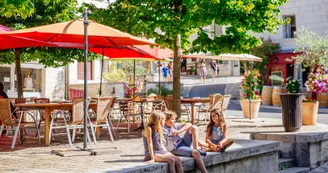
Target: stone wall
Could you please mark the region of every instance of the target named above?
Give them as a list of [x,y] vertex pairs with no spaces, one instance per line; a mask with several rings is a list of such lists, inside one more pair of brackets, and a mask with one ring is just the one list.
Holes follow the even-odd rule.
[[308,167],[315,168],[323,164],[328,161],[328,132],[312,132],[310,133],[255,133],[251,134],[251,139],[260,140],[267,140],[278,141],[280,142],[279,149],[279,153],[280,157],[287,158],[296,158],[296,162],[297,166],[304,167]]
[[[278,150],[279,142],[267,141],[256,141],[248,140],[236,139],[234,144],[223,153],[208,152],[207,156],[203,157],[203,159],[209,173],[265,173],[278,173]],[[145,172],[160,173],[164,173],[168,172],[168,165],[165,163],[155,163],[151,164],[143,164],[133,167],[128,167],[120,168],[106,172],[125,173],[136,173]],[[197,172],[196,166],[195,162],[193,158],[185,157],[180,157],[182,161],[183,167],[185,172],[193,173]]]

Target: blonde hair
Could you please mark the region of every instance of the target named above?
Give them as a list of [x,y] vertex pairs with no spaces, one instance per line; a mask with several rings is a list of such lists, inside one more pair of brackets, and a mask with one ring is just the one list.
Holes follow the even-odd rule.
[[[163,149],[165,149],[164,143],[165,141],[163,133],[163,126],[162,128],[161,123],[162,119],[165,119],[165,114],[161,111],[154,111],[150,116],[148,121],[147,126],[153,127],[154,130],[154,127],[157,131],[160,137],[160,143]],[[149,131],[147,130],[145,130],[145,136],[148,136]]]
[[177,114],[173,111],[168,110],[164,112],[166,121],[172,118],[173,117],[177,118]]

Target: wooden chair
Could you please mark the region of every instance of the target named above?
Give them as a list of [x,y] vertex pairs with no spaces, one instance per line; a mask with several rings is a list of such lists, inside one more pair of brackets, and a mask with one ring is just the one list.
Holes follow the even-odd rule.
[[[107,127],[109,134],[110,139],[113,143],[114,140],[112,131],[112,127],[110,123],[109,122],[108,116],[110,112],[112,107],[114,104],[116,100],[116,98],[102,97],[96,99],[97,103],[96,114],[96,118],[93,122],[89,117],[89,120],[94,141],[96,144],[96,137],[97,127]],[[73,140],[75,135],[74,131],[73,130]]]
[[222,107],[223,96],[222,95],[217,93],[218,94],[213,94],[209,95],[210,102],[208,106],[207,106],[204,104],[199,107],[198,107],[197,111],[198,119],[199,122],[199,117],[200,115],[198,114],[203,113],[205,114],[205,125],[208,118],[209,119],[211,118],[206,116],[211,116],[209,115],[212,110],[217,108],[221,109]]
[[224,116],[226,116],[229,122],[230,125],[231,123],[229,116],[227,112],[228,107],[231,97],[231,95],[225,95],[223,96],[222,107],[222,111]]
[[[34,102],[38,104],[41,103],[50,103],[50,99],[48,98],[36,98],[35,97]],[[39,120],[39,124],[38,126],[40,130],[41,122],[44,121],[45,117],[44,119],[45,111],[43,110],[39,110],[40,119]]]
[[[191,112],[187,105],[185,104],[181,104],[181,116],[184,115],[186,115],[189,122],[190,119],[190,116]],[[165,97],[165,102],[167,110],[173,110],[173,95],[168,95],[170,96]]]
[[[56,122],[54,121],[59,114],[55,114],[52,118],[51,120],[50,127],[51,136],[53,136],[52,133],[53,133],[52,129],[66,128],[66,134],[67,132],[68,141],[70,148],[72,145],[72,141],[69,129],[74,129],[79,128],[83,129],[85,127],[83,126],[84,120],[84,98],[74,98],[72,101],[72,113],[70,119],[69,116],[64,116],[63,119],[64,123],[60,122]],[[90,136],[90,135],[91,134],[87,133],[87,138],[90,144],[91,141]],[[89,106],[90,100],[90,98],[88,98],[87,106]]]
[[119,101],[119,105],[120,111],[121,116],[117,125],[116,131],[118,129],[119,125],[122,120],[123,116],[124,117],[127,119],[128,123],[128,132],[129,134],[131,129],[130,125],[131,127],[130,121],[130,117],[134,117],[141,116],[141,113],[139,111],[142,109],[135,109],[134,104],[133,102],[129,101]]
[[[40,135],[38,125],[36,120],[29,112],[25,111],[16,111],[12,112],[10,106],[10,102],[12,102],[8,99],[5,99],[1,98],[0,101],[0,119],[2,122],[2,124],[0,130],[0,137],[1,135],[3,130],[7,130],[7,132],[9,128],[7,127],[11,126],[12,128],[10,129],[13,129],[13,127],[17,127],[15,129],[14,137],[12,143],[11,149],[14,149],[16,142],[16,140],[19,133],[20,135],[20,139],[21,143],[23,142],[22,133],[21,135],[20,129],[26,129],[24,128],[31,125],[35,125],[37,131],[39,142],[40,143],[41,143],[40,139]],[[25,116],[28,115],[35,121],[31,122],[22,122],[24,116]],[[18,119],[15,118],[14,113],[18,113],[19,116]]]

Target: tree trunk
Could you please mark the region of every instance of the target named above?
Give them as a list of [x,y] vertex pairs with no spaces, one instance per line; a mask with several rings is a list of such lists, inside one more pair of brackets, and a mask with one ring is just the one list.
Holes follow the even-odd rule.
[[15,67],[16,72],[17,84],[17,89],[18,97],[23,97],[23,87],[22,76],[21,69],[20,54],[20,49],[15,49],[15,63],[16,69]]
[[177,113],[178,117],[177,118],[179,119],[181,115],[181,107],[180,88],[180,60],[182,55],[181,44],[181,37],[179,33],[178,35],[176,35],[174,43],[174,55],[173,74],[173,105],[173,111]]
[[247,63],[246,61],[241,61],[243,62],[244,70],[244,74],[248,74],[248,70]]

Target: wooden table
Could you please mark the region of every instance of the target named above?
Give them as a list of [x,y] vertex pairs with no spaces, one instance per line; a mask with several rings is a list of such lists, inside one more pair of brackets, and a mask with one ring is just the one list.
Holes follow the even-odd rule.
[[[24,110],[44,110],[45,112],[45,123],[44,128],[45,126],[44,133],[44,145],[48,146],[49,144],[50,146],[50,128],[51,116],[51,112],[55,110],[72,110],[72,103],[28,103],[26,104],[15,104],[15,107],[17,107]],[[89,108],[93,109],[95,108],[97,104],[95,103],[90,103]]]
[[195,124],[195,104],[198,103],[209,103],[210,101],[210,99],[208,98],[184,98],[182,99],[181,100],[181,104],[191,104],[191,123],[194,124]]

